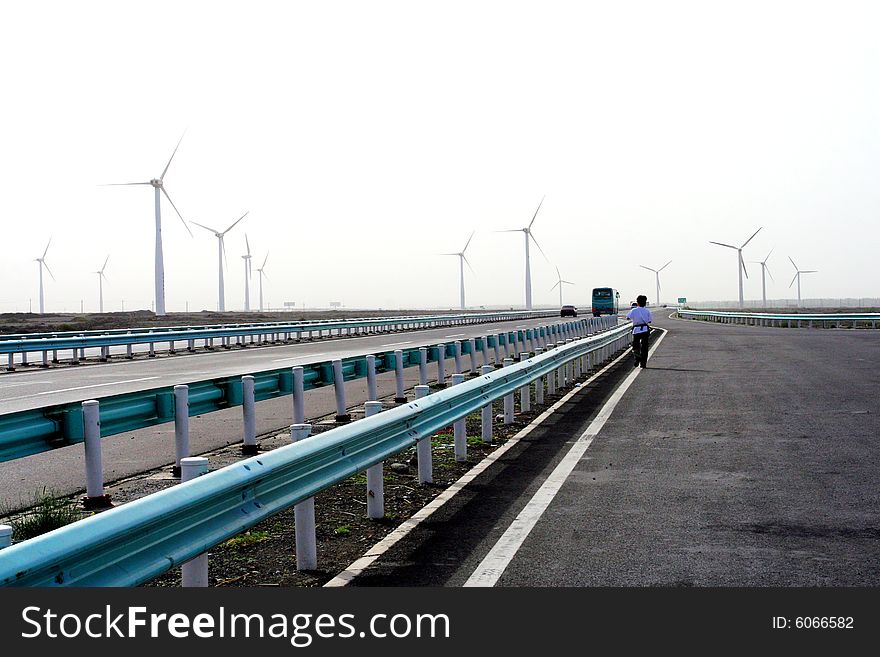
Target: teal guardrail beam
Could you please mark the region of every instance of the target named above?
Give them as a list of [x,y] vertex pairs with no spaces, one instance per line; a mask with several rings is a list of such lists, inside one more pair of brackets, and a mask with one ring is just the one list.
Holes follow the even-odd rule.
[[540,355],[379,414],[254,457],[7,548],[0,550],[0,586],[135,586],[185,562],[267,518],[411,446],[461,418],[588,353],[610,345],[622,348],[629,344],[630,326],[624,325],[604,333],[580,339]]
[[685,319],[766,326],[783,326],[787,328],[794,327],[801,327],[805,322],[809,328],[817,324],[824,326],[830,323],[839,326],[843,323],[849,323],[851,328],[857,328],[860,324],[865,328],[876,329],[880,318],[880,313],[754,313],[743,313],[720,311],[711,311],[689,310],[680,309],[676,311],[677,315]]
[[[0,462],[12,460],[84,441],[80,400],[73,402],[48,406],[38,410],[29,410],[0,415]],[[173,386],[163,386],[130,393],[94,397],[101,401],[100,416],[103,437],[174,421]],[[241,373],[233,376],[189,383],[189,412],[191,416],[239,406],[242,402]],[[255,377],[255,400],[260,401],[292,393],[292,375],[290,367],[246,373]],[[304,365],[304,389],[334,384],[332,360]],[[343,373],[345,380],[366,377],[365,355],[343,359]],[[376,353],[376,373],[394,371],[394,351]],[[403,367],[419,366],[419,348],[412,348],[403,352]],[[438,361],[438,348],[434,346],[428,349],[429,363]],[[453,358],[454,344],[447,343],[444,358]]]

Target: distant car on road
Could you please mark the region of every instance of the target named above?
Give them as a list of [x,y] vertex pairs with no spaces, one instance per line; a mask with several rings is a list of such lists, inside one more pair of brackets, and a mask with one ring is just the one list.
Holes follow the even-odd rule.
[[568,316],[577,317],[577,308],[573,305],[563,305],[560,312],[560,316],[564,317]]

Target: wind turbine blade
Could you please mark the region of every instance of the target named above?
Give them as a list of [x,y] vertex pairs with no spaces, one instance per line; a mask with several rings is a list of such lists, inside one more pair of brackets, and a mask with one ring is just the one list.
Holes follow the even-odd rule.
[[528,226],[528,229],[531,229],[531,227],[534,222],[546,196],[543,196],[541,200],[537,209],[536,210],[532,220],[531,221]]
[[799,275],[800,272],[799,272],[795,274],[789,286],[790,289]]
[[575,285],[576,283],[565,280],[561,281],[561,282],[566,284]]
[[764,263],[766,263],[772,253],[775,248],[774,246],[765,258],[763,262]]
[[100,273],[103,275],[104,270],[106,267],[107,263],[109,260],[109,253],[104,263],[99,273]]
[[657,270],[658,272],[661,271],[667,267],[673,261],[669,261],[658,270]]
[[775,279],[773,278],[768,266],[764,263],[762,263],[765,269],[765,270],[772,280],[775,282]]
[[267,250],[267,252],[264,261],[260,269],[261,271],[264,267],[265,268],[269,253]]
[[528,234],[529,236],[535,244],[535,245],[539,250],[544,257],[547,262],[550,262],[549,259],[540,246],[531,231],[529,231]]
[[46,269],[54,281],[56,280],[50,269],[45,261],[41,261],[42,265],[45,266]]
[[727,244],[717,242],[713,241],[709,241],[709,243],[710,243],[726,247],[728,248],[737,249],[737,247]]
[[463,260],[467,265],[471,272],[475,274],[476,273],[473,269],[466,257],[465,257],[463,253],[462,252],[461,256]]
[[762,228],[763,227],[759,227],[759,229],[755,231],[755,233],[747,240],[743,244],[740,248],[744,248],[757,234]]
[[218,232],[217,230],[207,226],[194,221],[190,221],[190,223],[192,223],[197,226],[201,227],[209,231],[214,234],[217,234]]
[[656,273],[658,271],[648,267],[647,267],[643,265],[639,265],[640,267],[645,269]]
[[223,235],[221,234],[218,238],[220,242],[220,245],[223,256],[224,261],[227,271],[228,269],[228,262]]
[[236,225],[249,214],[249,211],[247,211],[237,220],[225,230],[222,234],[224,235],[230,231]]
[[182,135],[169,160],[159,179],[160,182],[162,182],[167,171],[170,166],[171,162],[173,159],[185,134],[185,130]]
[[248,238],[247,239],[247,235],[245,232],[245,237],[247,250],[247,254],[250,258],[251,254]]
[[743,272],[745,275],[748,279],[748,275],[744,260],[743,259],[741,251],[739,251],[739,260],[741,267],[742,265]]
[[791,257],[789,255],[789,259],[796,271],[798,271],[798,267],[797,266]]
[[462,254],[460,253],[441,253],[437,255],[448,256],[459,256]]
[[464,253],[468,247],[475,233],[475,229],[471,234],[464,247],[461,252]]
[[562,281],[560,280],[550,288],[550,291],[554,290],[554,289],[562,283]]
[[161,189],[163,193],[178,215],[181,221],[192,238],[193,235],[186,222],[183,218],[181,214],[171,199],[169,195],[163,186]]
[[522,229],[509,229],[505,230],[500,230],[492,231],[497,233],[504,232],[521,232],[524,230]]
[[806,273],[816,273],[819,271],[817,270],[805,270],[800,272],[801,274]]
[[557,265],[556,268],[555,266],[557,272],[558,278],[561,282],[561,273]]
[[102,184],[98,186],[118,186],[141,185],[151,185],[151,182],[147,181],[148,182],[139,182],[117,183],[112,183]]
[[50,236],[50,240],[49,240],[42,256],[43,259],[45,259],[49,247],[51,243],[51,239],[52,239]]

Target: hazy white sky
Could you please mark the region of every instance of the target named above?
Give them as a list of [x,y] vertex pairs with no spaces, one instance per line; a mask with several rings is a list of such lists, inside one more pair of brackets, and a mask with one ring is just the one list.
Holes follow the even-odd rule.
[[[523,305],[523,237],[490,231],[526,226],[543,194],[547,199],[533,227],[553,266],[532,249],[534,303],[557,303],[555,264],[577,286],[566,289],[566,300],[586,306],[592,286],[614,285],[626,299],[654,289],[653,274],[637,267],[674,261],[663,273],[663,299],[734,299],[737,295],[735,252],[708,244],[708,240],[740,244],[761,225],[765,227],[745,251],[747,261],[763,259],[773,246],[768,297],[792,299],[790,254],[801,268],[821,270],[803,279],[803,297],[880,297],[876,264],[880,235],[880,58],[877,2],[763,2],[148,2],[4,2],[0,44],[2,99],[0,175],[4,202],[0,312],[24,311],[38,299],[37,258],[52,236],[47,261],[57,280],[46,282],[46,310],[97,310],[97,271],[108,254],[105,309],[151,307],[154,227],[152,187],[99,187],[102,183],[144,181],[160,174],[182,132],[188,130],[164,183],[185,218],[223,229],[248,209],[251,214],[228,235],[227,309],[243,308],[244,232],[249,237],[257,267],[269,251],[264,296],[275,307],[288,300],[320,307],[335,299],[351,307],[455,307],[458,303],[458,260],[435,254],[459,249],[477,228],[468,256],[476,273],[467,273],[468,305]],[[168,310],[217,308],[217,239],[196,226],[191,239],[167,202],[162,204]],[[745,297],[760,298],[760,269],[750,264]]]

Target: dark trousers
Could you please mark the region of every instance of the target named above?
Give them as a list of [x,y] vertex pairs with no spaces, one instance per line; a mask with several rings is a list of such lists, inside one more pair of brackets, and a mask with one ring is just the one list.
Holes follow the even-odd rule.
[[645,332],[634,334],[632,346],[635,363],[639,364],[642,367],[646,367],[649,348],[649,341],[650,331],[645,331]]

